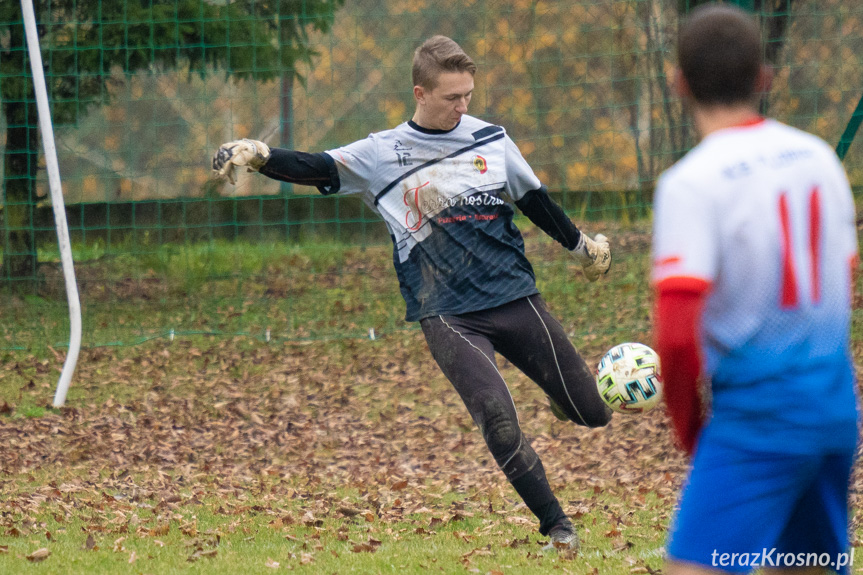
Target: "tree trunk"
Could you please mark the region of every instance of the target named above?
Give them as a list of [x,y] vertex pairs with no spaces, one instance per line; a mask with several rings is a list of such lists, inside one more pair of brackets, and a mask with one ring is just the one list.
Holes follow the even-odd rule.
[[7,124],[4,165],[4,191],[2,237],[3,245],[3,260],[0,269],[0,280],[13,285],[25,285],[35,279],[37,260],[35,241],[35,206],[36,202],[35,181],[38,168],[38,113],[34,101],[14,101],[8,102],[4,100],[2,108]]
[[[3,246],[3,260],[0,269],[0,281],[15,287],[29,287],[35,279],[37,260],[35,241],[35,209],[36,203],[35,180],[38,168],[38,111],[35,101],[33,84],[25,49],[11,51],[5,54],[4,72],[14,74],[10,77],[6,76],[0,86],[0,99],[6,123],[6,141],[4,149],[3,200],[3,218],[0,236]],[[10,26],[10,46],[27,48],[23,26]]]

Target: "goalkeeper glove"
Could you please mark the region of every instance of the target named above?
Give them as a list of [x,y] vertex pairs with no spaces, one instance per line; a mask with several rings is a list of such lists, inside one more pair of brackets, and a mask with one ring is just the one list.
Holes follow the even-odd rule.
[[601,234],[596,235],[594,240],[582,233],[578,245],[570,251],[576,259],[582,266],[585,276],[590,282],[594,282],[602,275],[607,274],[610,268],[612,260],[610,245],[606,237]]
[[236,166],[246,166],[249,171],[258,171],[267,161],[270,155],[270,150],[268,146],[260,141],[248,139],[241,139],[222,144],[212,159],[212,167],[219,175],[227,177],[232,184],[236,184],[235,171]]

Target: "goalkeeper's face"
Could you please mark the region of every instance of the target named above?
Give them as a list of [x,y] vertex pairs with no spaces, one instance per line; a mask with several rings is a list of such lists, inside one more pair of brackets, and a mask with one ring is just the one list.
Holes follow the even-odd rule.
[[438,76],[436,85],[431,89],[415,86],[414,92],[417,103],[417,110],[413,120],[421,126],[428,129],[451,130],[460,122],[462,115],[466,114],[474,86],[474,78],[470,72],[443,72]]

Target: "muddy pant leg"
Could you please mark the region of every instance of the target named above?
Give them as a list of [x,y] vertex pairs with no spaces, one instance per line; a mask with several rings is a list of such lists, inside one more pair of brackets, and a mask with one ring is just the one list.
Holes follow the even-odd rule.
[[493,346],[482,333],[482,322],[472,322],[462,316],[439,316],[422,320],[421,325],[433,356],[460,396],[481,432],[491,453],[499,466],[527,505],[540,521],[540,533],[545,534],[557,523],[566,517],[559,503],[551,491],[539,458],[520,428],[514,403],[507,386],[495,363]]
[[500,340],[495,340],[495,347],[500,353],[541,387],[567,414],[570,419],[577,424],[592,427],[605,426],[611,419],[612,412],[603,402],[597,388],[594,373],[570,341],[562,326],[548,311],[545,303],[538,294],[512,303],[514,309],[507,315],[506,328],[498,330]]

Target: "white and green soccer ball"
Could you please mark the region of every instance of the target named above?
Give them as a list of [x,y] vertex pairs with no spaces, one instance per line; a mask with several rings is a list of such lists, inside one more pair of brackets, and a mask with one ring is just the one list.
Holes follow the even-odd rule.
[[613,346],[601,359],[597,368],[597,382],[598,390],[604,402],[614,411],[620,413],[641,413],[651,410],[660,402],[662,395],[662,384],[660,372],[659,356],[654,350],[644,344],[630,342]]

